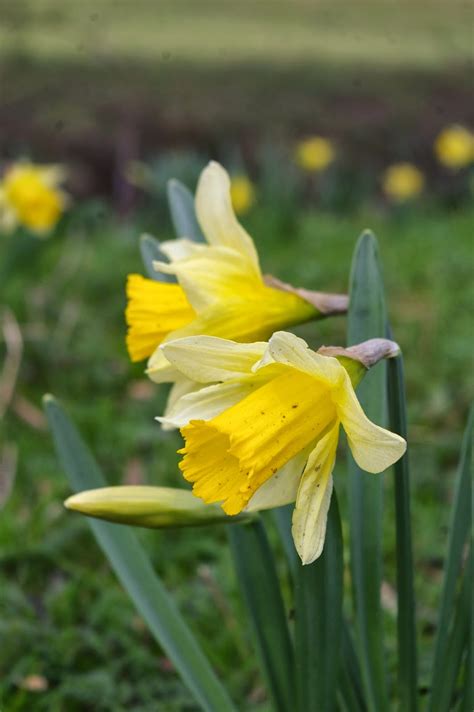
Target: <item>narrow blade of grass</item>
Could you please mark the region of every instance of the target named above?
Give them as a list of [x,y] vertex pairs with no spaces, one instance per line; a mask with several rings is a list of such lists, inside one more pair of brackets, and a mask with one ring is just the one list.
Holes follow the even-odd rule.
[[273,709],[277,712],[293,712],[295,699],[294,662],[294,651],[288,627],[288,623],[272,552],[261,519],[247,524],[230,526],[228,532],[235,567],[257,643],[257,648],[263,671],[273,703]]
[[194,203],[194,197],[187,187],[177,179],[170,179],[167,185],[167,193],[171,216],[176,235],[179,238],[185,237],[198,242],[204,242],[205,239],[196,217]]
[[[433,660],[431,694],[428,708],[429,712],[438,712],[438,700],[437,693],[439,681],[444,677],[447,652],[448,636],[452,616],[455,609],[455,600],[457,583],[463,560],[463,553],[472,525],[472,484],[471,480],[473,428],[474,420],[474,406],[470,412],[462,444],[460,461],[455,486],[454,500],[451,514],[443,588],[437,624],[437,633]],[[464,623],[468,627],[468,618]]]
[[[407,712],[415,712],[418,708],[417,683],[417,656],[413,559],[410,508],[409,462],[407,452],[394,466],[394,482],[396,521],[397,598],[398,606],[397,622],[398,644],[398,693],[400,708]],[[403,360],[400,356],[388,362],[388,389],[389,423],[390,429],[407,439],[407,428]]]
[[[95,536],[120,581],[149,627],[155,638],[169,657],[200,706],[208,712],[236,712],[227,693],[215,675],[203,653],[151,565],[144,551],[134,534],[128,527],[94,520],[88,520]],[[66,473],[72,488],[77,491],[105,486],[106,482],[95,461],[73,424],[53,397],[47,395],[44,400],[45,410],[52,433],[58,457]]]
[[[350,543],[352,584],[355,612],[356,642],[362,671],[367,707],[373,712],[384,712],[387,706],[380,592],[382,577],[382,534],[383,476],[363,472],[350,457],[349,466],[349,515],[351,539]],[[385,336],[386,315],[382,280],[379,265],[376,238],[369,232],[364,232],[358,240],[353,259],[350,282],[350,304],[348,318],[348,344],[352,345],[370,338]],[[385,363],[381,362],[370,371],[358,388],[358,397],[367,416],[379,425],[384,424],[386,413],[386,394]]]
[[326,537],[322,555],[312,564],[298,567],[296,579],[295,608],[295,639],[298,707],[299,712],[306,712],[310,710],[329,712],[335,709],[341,649],[343,585],[343,550],[341,525],[336,495],[333,491],[328,518]]

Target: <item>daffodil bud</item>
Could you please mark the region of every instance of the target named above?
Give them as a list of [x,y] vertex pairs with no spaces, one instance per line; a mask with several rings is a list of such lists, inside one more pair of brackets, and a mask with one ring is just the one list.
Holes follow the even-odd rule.
[[64,503],[66,508],[86,515],[113,522],[135,526],[157,528],[199,526],[212,524],[241,522],[254,516],[247,513],[230,519],[219,506],[206,504],[187,490],[167,487],[139,486],[115,486],[83,491],[68,498]]

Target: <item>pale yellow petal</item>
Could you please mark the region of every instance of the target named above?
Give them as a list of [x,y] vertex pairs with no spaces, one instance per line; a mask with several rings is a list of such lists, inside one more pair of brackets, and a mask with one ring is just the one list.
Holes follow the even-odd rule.
[[334,386],[341,382],[344,377],[345,370],[336,358],[324,356],[311,350],[304,340],[288,332],[278,331],[270,338],[267,349],[258,368],[273,362],[286,364],[314,376],[330,386]]
[[241,300],[247,298],[263,287],[262,280],[250,270],[248,260],[236,251],[227,247],[210,247],[196,244],[193,256],[168,263],[155,261],[154,266],[157,271],[167,274],[174,274],[191,304],[198,312],[219,302],[223,304],[240,296]]
[[176,405],[183,397],[192,393],[202,388],[202,384],[199,384],[183,376],[175,381],[172,385],[169,392],[164,412],[162,418],[157,418],[161,423],[163,430],[171,430],[176,427],[171,419],[168,423],[168,416],[174,412]]
[[355,460],[360,467],[367,472],[376,473],[382,472],[402,457],[406,449],[406,441],[397,434],[391,432],[371,422],[365,414],[358,400],[348,375],[346,376],[344,386],[335,392],[333,396],[341,422],[347,435],[349,445]]
[[301,476],[308,458],[308,452],[306,448],[290,460],[258,489],[249,501],[245,511],[255,511],[282,506],[295,501]]
[[310,456],[299,485],[292,522],[292,533],[296,548],[303,564],[309,564],[319,557],[323,549],[325,537],[327,518],[333,486],[332,477],[339,433],[339,424],[337,423],[317,444]]
[[176,239],[160,242],[160,251],[172,262],[191,257],[197,252],[200,246],[189,239],[185,238]]
[[152,354],[147,363],[147,367],[146,372],[150,379],[156,383],[174,382],[182,377],[182,374],[173,366],[169,362],[166,358],[162,350],[158,347]]
[[182,428],[192,420],[209,420],[215,417],[228,408],[233,406],[247,396],[256,388],[258,383],[255,377],[251,377],[243,381],[233,381],[225,383],[220,383],[204,387],[200,384],[195,384],[194,392],[187,393],[175,401],[171,407],[167,409],[163,417],[156,418],[165,429]]
[[233,210],[230,191],[231,187],[230,179],[227,173],[221,165],[212,161],[203,171],[199,180],[196,193],[195,204],[197,217],[204,234],[209,244],[230,247],[244,256],[248,260],[256,275],[260,274],[259,262],[258,257],[253,241],[238,221]]
[[259,359],[264,351],[266,344],[262,342],[243,344],[217,337],[203,335],[205,336],[193,336],[177,339],[164,343],[161,348],[169,362],[188,378],[201,383],[210,383],[237,378],[251,373],[254,365]]

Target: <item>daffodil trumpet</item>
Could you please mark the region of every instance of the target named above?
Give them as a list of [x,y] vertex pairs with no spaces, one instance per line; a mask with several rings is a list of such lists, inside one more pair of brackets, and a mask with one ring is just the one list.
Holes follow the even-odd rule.
[[354,390],[368,369],[382,358],[393,357],[400,352],[396,343],[383,339],[375,339],[349,348],[323,347],[317,352],[311,351],[305,341],[290,333],[276,332],[269,341],[245,344],[209,336],[188,337],[165,343],[161,347],[169,363],[186,378],[202,386],[177,398],[165,416],[158,418],[164,424],[180,428],[186,445],[179,451],[183,456],[179,466],[186,480],[193,484],[193,493],[208,504],[219,504],[228,515],[280,506],[295,501],[292,529],[295,546],[304,564],[309,564],[321,554],[324,542],[327,515],[333,486],[332,476],[341,424],[345,431],[352,454],[361,468],[372,473],[383,472],[405,453],[406,443],[403,438],[371,422],[363,412]]
[[200,175],[195,198],[195,212],[208,244],[194,242],[186,237],[161,243],[160,248],[168,261],[155,261],[154,266],[159,273],[175,276],[176,284],[150,280],[136,274],[129,275],[127,283],[128,304],[126,311],[128,351],[132,362],[149,358],[147,372],[152,380],[159,382],[175,382],[179,376],[167,359],[164,351],[158,348],[160,344],[183,337],[205,334],[234,340],[242,343],[268,339],[274,331],[312,320],[347,312],[348,300],[346,295],[317,292],[294,288],[271,277],[263,277],[254,242],[236,218],[231,199],[231,183],[227,172],[217,163],[211,162]]
[[113,522],[148,528],[191,527],[223,523],[244,522],[256,516],[245,512],[236,518],[230,518],[217,505],[207,505],[197,498],[188,490],[168,487],[142,486],[114,486],[82,491],[69,497],[64,504],[67,509],[97,518]]

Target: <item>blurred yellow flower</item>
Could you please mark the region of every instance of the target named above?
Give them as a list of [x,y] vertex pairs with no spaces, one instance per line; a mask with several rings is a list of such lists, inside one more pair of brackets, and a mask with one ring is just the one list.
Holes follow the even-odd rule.
[[301,168],[309,172],[323,172],[333,162],[335,154],[333,143],[329,140],[319,136],[313,136],[299,142],[296,147],[296,162]]
[[237,175],[231,178],[231,184],[230,189],[232,206],[236,214],[239,215],[245,214],[251,208],[255,202],[255,189],[253,183],[244,175]]
[[417,167],[410,163],[406,162],[401,162],[388,167],[384,174],[382,183],[384,192],[390,199],[396,202],[403,202],[417,196],[422,192],[424,185],[424,178],[423,174]]
[[22,225],[38,235],[43,235],[52,229],[56,224],[65,208],[67,200],[66,195],[57,187],[64,178],[64,171],[58,166],[43,166],[25,162],[19,162],[14,164],[8,169],[0,182],[0,226],[10,230],[18,225]]
[[456,170],[469,165],[474,159],[474,135],[466,128],[460,125],[453,125],[444,129],[437,137],[434,146],[436,155],[438,159],[442,164],[451,169]]

